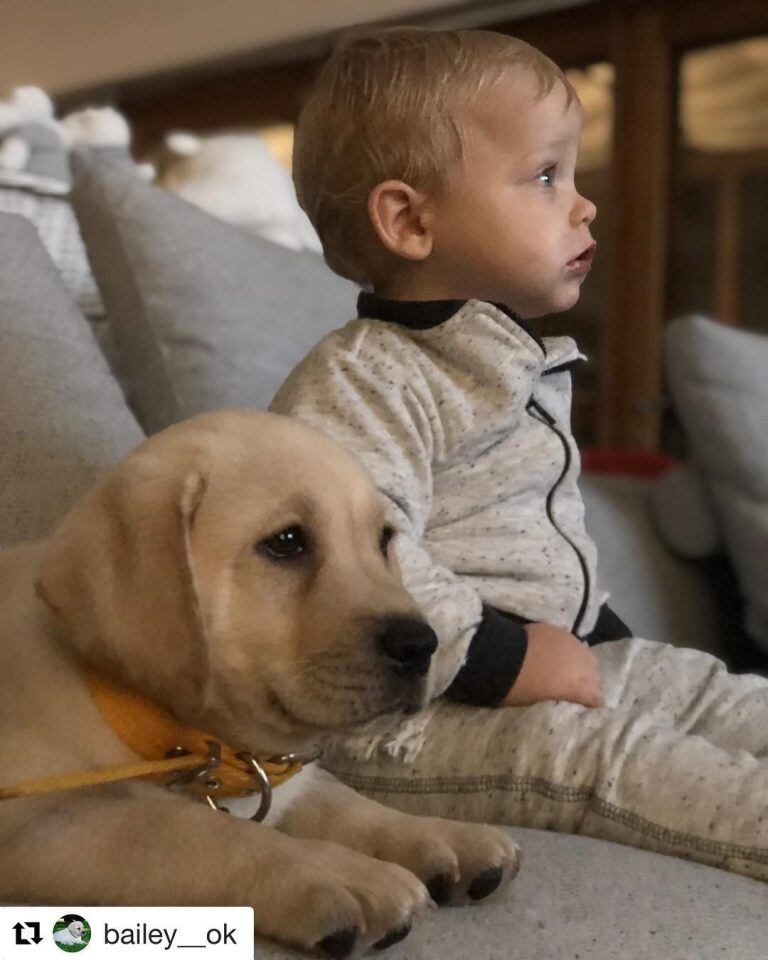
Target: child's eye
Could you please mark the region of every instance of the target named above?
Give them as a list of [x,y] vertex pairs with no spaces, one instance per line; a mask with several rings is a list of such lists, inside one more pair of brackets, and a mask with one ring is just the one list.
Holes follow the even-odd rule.
[[537,181],[546,186],[553,186],[555,181],[556,169],[556,165],[551,165],[541,171],[536,177]]

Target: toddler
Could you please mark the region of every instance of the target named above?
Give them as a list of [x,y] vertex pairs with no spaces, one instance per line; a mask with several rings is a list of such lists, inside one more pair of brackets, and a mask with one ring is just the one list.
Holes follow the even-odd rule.
[[548,58],[522,41],[486,31],[451,32],[410,29],[385,30],[344,41],[325,65],[297,126],[293,171],[299,199],[321,238],[326,260],[337,273],[363,284],[356,318],[323,340],[292,373],[273,400],[272,410],[298,416],[333,436],[362,460],[389,501],[395,538],[380,548],[400,566],[406,583],[440,638],[430,673],[431,705],[415,719],[385,718],[330,751],[326,763],[352,786],[413,812],[579,832],[679,855],[768,879],[768,682],[756,676],[735,677],[707,654],[634,638],[599,588],[595,548],[584,527],[584,509],[578,487],[579,455],[570,430],[570,369],[584,359],[570,337],[539,338],[529,322],[576,304],[596,248],[589,230],[597,210],[573,184],[581,127],[581,105],[566,77]]

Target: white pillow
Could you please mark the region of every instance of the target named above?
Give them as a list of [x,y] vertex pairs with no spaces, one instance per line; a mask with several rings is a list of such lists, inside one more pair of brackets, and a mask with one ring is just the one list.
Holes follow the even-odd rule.
[[666,332],[666,360],[669,383],[675,405],[687,433],[694,462],[701,469],[716,510],[725,545],[735,569],[745,604],[745,631],[761,648],[768,650],[768,375],[768,336],[725,326],[698,315],[671,322]]

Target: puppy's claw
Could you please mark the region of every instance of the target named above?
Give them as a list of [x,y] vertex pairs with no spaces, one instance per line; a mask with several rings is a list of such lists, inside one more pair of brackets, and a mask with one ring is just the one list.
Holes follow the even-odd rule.
[[393,929],[377,942],[372,945],[376,950],[382,950],[404,939],[411,932],[411,923],[407,922],[397,928]]
[[335,960],[342,960],[350,954],[354,947],[359,931],[357,927],[348,927],[336,931],[326,936],[315,944],[316,949],[324,953]]
[[426,882],[426,886],[432,900],[439,906],[447,904],[450,900],[454,881],[451,875],[443,873],[434,876]]
[[467,891],[469,898],[475,901],[483,899],[495,891],[501,882],[503,875],[503,867],[498,867],[490,868],[477,875],[470,884]]

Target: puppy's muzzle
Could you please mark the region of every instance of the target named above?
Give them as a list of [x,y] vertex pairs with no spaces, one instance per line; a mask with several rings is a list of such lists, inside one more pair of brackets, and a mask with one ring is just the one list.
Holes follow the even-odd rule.
[[376,637],[379,646],[391,662],[392,669],[398,676],[409,677],[424,676],[428,671],[431,658],[437,648],[438,643],[436,634],[424,620],[403,616],[392,616],[383,620]]

